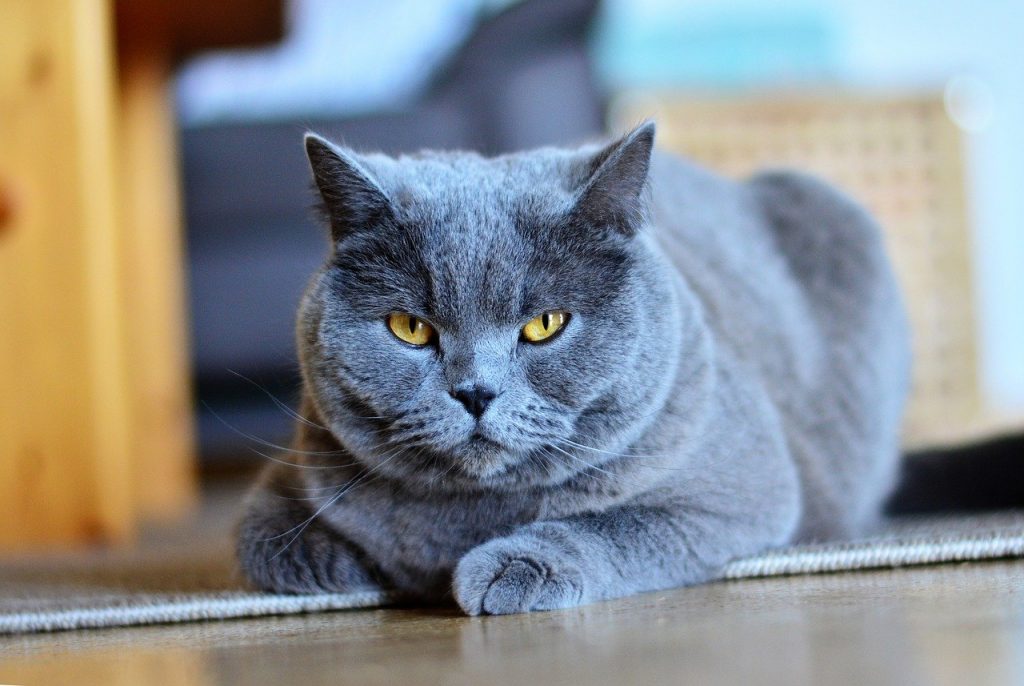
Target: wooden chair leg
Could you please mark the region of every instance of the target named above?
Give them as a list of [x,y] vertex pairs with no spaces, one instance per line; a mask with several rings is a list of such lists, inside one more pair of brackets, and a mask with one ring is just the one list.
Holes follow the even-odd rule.
[[53,0],[46,2],[3,2],[4,21],[0,22],[0,178],[9,206],[0,237],[0,549],[98,541],[123,541],[131,535],[136,519],[131,460],[130,397],[127,393],[122,312],[117,295],[121,286],[115,117],[114,68],[110,7],[104,0]]
[[119,45],[119,151],[121,194],[122,273],[125,279],[124,295],[127,375],[130,395],[133,399],[131,440],[135,478],[134,491],[139,512],[145,518],[168,519],[185,512],[195,500],[194,447],[189,375],[183,253],[175,127],[170,92],[171,63],[160,41],[137,47]]

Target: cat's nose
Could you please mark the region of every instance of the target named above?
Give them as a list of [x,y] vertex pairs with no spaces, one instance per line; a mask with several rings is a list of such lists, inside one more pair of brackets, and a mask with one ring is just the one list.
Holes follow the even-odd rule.
[[485,384],[473,384],[455,388],[451,391],[451,395],[456,399],[462,403],[465,407],[475,418],[479,419],[486,410],[491,401],[495,398],[497,394],[493,388]]

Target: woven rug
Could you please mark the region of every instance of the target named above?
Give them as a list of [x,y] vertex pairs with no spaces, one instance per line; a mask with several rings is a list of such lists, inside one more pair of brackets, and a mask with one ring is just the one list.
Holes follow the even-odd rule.
[[[221,539],[198,545],[173,544],[161,551],[26,559],[0,563],[0,634],[117,627],[315,612],[381,606],[396,599],[380,591],[317,595],[276,595],[247,591],[234,570],[228,541]],[[891,520],[880,533],[862,540],[795,546],[732,562],[722,571],[722,580],[785,575],[840,572],[921,565],[1024,557],[1024,511]]]

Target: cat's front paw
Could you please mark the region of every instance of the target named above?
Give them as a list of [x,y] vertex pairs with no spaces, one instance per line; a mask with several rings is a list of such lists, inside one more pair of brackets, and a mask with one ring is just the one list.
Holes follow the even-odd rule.
[[243,571],[252,583],[262,590],[280,593],[309,593],[344,592],[373,588],[377,585],[357,558],[357,552],[343,540],[314,523],[297,535],[270,534],[274,528],[243,529],[238,548],[239,561]]
[[585,592],[583,575],[578,565],[567,552],[538,535],[530,533],[519,533],[508,537],[496,539],[476,547],[464,556],[456,567],[453,583],[455,598],[463,610],[469,615],[492,614],[505,614],[570,607],[584,602]]

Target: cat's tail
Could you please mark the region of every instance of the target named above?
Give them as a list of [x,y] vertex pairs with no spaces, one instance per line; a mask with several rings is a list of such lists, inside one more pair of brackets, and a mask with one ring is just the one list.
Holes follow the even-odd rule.
[[1024,507],[1024,433],[990,439],[975,443],[910,453],[904,456],[898,486],[887,502],[885,511],[890,514],[908,514],[947,511],[974,511]]

